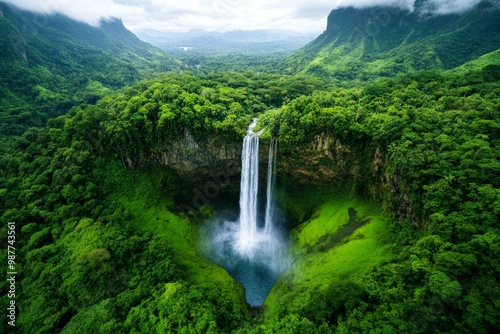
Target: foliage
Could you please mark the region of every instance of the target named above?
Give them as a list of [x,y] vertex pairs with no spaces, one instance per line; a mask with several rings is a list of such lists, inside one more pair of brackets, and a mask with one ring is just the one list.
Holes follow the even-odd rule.
[[[311,92],[322,82],[313,78],[301,77],[288,77],[248,72],[240,74],[216,73],[204,76],[187,73],[181,75],[166,74],[141,82],[102,99],[96,106],[100,113],[106,113],[105,117],[100,125],[103,129],[99,133],[102,150],[116,154],[121,158],[133,158],[140,155],[145,156],[184,136],[187,131],[196,141],[216,136],[227,140],[240,140],[244,134],[251,118],[271,107],[277,107],[305,92]],[[90,111],[85,108],[95,108],[82,106],[71,111],[77,115],[84,115]],[[99,140],[95,136],[93,140]]]
[[500,48],[499,27],[498,23],[500,12],[495,1],[482,1],[473,9],[460,15],[452,14],[438,14],[430,12],[425,0],[415,2],[415,10],[411,12],[393,7],[354,8],[350,7],[335,9],[329,14],[327,30],[315,40],[285,59],[278,67],[285,74],[305,73],[324,78],[343,85],[350,86],[357,83],[372,82],[382,77],[393,77],[398,74],[426,70],[444,70],[456,67]]
[[[16,141],[16,148],[1,159],[1,180],[3,221],[15,221],[17,230],[18,278],[17,306],[19,312],[18,327],[25,332],[42,333],[51,332],[80,333],[99,332],[171,332],[183,327],[186,332],[213,333],[227,332],[245,317],[244,296],[232,278],[220,268],[200,258],[193,243],[188,243],[188,238],[194,239],[197,233],[187,222],[165,209],[164,203],[151,200],[167,191],[171,197],[177,188],[175,178],[166,170],[152,176],[159,186],[146,188],[133,182],[135,175],[123,166],[99,155],[100,146],[98,132],[106,115],[90,105],[78,112],[51,120],[47,127],[28,131]],[[169,222],[169,227],[162,233],[146,227],[160,221]],[[162,217],[139,216],[136,210],[144,215],[147,207],[153,207],[155,213],[163,209]],[[175,296],[165,298],[165,288],[178,285],[182,287]],[[151,321],[149,312],[159,313],[158,321]],[[7,295],[3,295],[2,302],[7,301]],[[140,185],[147,181],[139,179]],[[198,274],[187,274],[188,270]]]
[[[477,49],[466,29],[476,29],[477,17],[462,31],[463,21],[423,20],[421,35],[406,29],[359,40],[350,35],[334,36],[328,30],[314,43],[283,65],[293,72],[306,65],[307,72],[328,78],[333,69],[336,79],[358,87],[323,90],[326,81],[307,76],[287,76],[257,72],[221,73],[203,69],[179,74],[163,74],[140,81],[146,75],[176,67],[175,62],[138,42],[116,21],[104,22],[100,32],[82,33],[87,27],[57,15],[47,17],[47,25],[36,27],[36,33],[26,37],[20,24],[30,14],[1,5],[0,62],[5,70],[0,82],[3,135],[16,135],[0,156],[0,220],[16,222],[19,328],[26,333],[170,333],[286,333],[419,332],[492,333],[500,328],[499,251],[500,185],[500,82],[497,51],[449,72],[417,72],[360,86],[353,82],[424,68],[429,61],[436,68],[449,68],[496,47],[496,37]],[[175,195],[183,188],[183,181],[168,167],[136,167],[150,154],[165,149],[174,141],[187,137],[200,142],[210,137],[239,142],[252,118],[257,116],[267,138],[278,137],[283,156],[296,154],[320,134],[327,133],[351,147],[377,146],[386,157],[385,177],[403,181],[417,218],[398,222],[357,198],[341,198],[334,185],[279,193],[280,200],[296,228],[291,232],[296,265],[283,275],[266,302],[262,313],[255,309],[250,319],[242,288],[223,269],[202,258],[197,249],[198,225],[172,210]],[[371,221],[348,235],[342,233],[351,205]],[[265,69],[274,60],[240,58],[232,66]],[[449,43],[423,34],[430,26],[450,37]],[[381,189],[380,201],[392,201],[387,189]],[[200,209],[205,217],[212,215],[212,206]],[[495,15],[484,9],[486,24]],[[219,58],[202,58],[214,67]],[[459,49],[461,40],[471,44],[470,48]],[[7,332],[6,322],[1,323],[0,332]],[[6,291],[8,281],[2,280],[0,287]],[[487,24],[479,31],[484,35]]]
[[[136,153],[148,146],[160,147],[190,131],[197,140],[212,136],[228,137],[239,141],[252,116],[270,106],[279,106],[283,101],[297,97],[300,91],[312,91],[318,80],[303,78],[290,78],[260,74],[214,74],[210,76],[186,75],[167,74],[126,88],[103,99],[96,104],[74,107],[67,115],[49,120],[47,127],[31,129],[15,140],[15,146],[1,158],[2,221],[14,221],[23,233],[17,244],[22,261],[19,323],[26,332],[41,332],[60,331],[67,332],[150,331],[226,332],[245,320],[247,311],[242,289],[223,269],[201,258],[196,250],[196,230],[184,219],[164,209],[180,187],[176,176],[167,170],[142,172],[138,175],[151,175],[155,182],[125,171],[125,167],[114,159],[128,153]],[[182,284],[175,298],[161,299],[168,284]],[[149,312],[159,314],[158,321],[151,322]]]
[[92,27],[60,15],[46,15],[24,11],[10,5],[0,3],[1,14],[0,19],[0,64],[3,72],[0,78],[0,102],[1,110],[0,133],[3,141],[13,135],[19,135],[32,126],[44,126],[47,119],[64,114],[73,106],[83,103],[94,103],[109,92],[130,84],[159,71],[180,69],[178,63],[169,56],[141,41],[122,26],[121,21],[101,22],[101,27]]
[[[473,331],[487,333],[498,327],[499,303],[497,249],[492,245],[500,236],[498,227],[500,190],[499,137],[500,88],[498,78],[491,74],[491,65],[462,75],[425,72],[383,81],[359,89],[339,90],[327,93],[317,91],[310,96],[299,98],[260,119],[279,136],[281,151],[294,152],[311,141],[315,135],[327,132],[351,146],[368,142],[386,150],[388,158],[387,173],[403,177],[411,197],[413,208],[420,218],[421,233],[408,237],[409,226],[403,224],[395,226],[394,235],[399,234],[404,245],[397,260],[376,268],[365,275],[359,287],[367,294],[369,302],[362,302],[332,322],[338,332],[369,332],[381,328],[389,332],[444,332],[452,328],[459,332]],[[298,242],[298,246],[319,242],[317,234],[325,229],[325,225],[314,225],[312,221],[302,229],[307,232]],[[318,270],[325,272],[325,259],[316,262],[310,260],[303,272]],[[313,279],[314,274],[308,274],[309,286],[322,279]]]

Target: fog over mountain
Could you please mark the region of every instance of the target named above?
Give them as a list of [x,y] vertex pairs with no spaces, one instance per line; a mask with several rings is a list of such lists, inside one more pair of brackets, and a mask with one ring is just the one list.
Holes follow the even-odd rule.
[[429,10],[438,13],[463,12],[477,4],[480,0],[341,0],[334,1],[324,0],[301,1],[297,0],[288,1],[280,0],[271,2],[260,0],[250,2],[239,0],[214,0],[210,1],[190,0],[179,2],[166,2],[158,0],[90,0],[86,1],[52,0],[43,1],[23,0],[6,0],[8,2],[25,9],[46,13],[62,13],[74,19],[97,25],[102,18],[118,17],[122,19],[126,27],[134,31],[145,29],[151,29],[167,32],[184,32],[193,29],[202,29],[223,32],[235,30],[274,30],[281,29],[307,31],[319,33],[325,29],[324,23],[327,16],[331,10],[340,7],[352,6],[359,8],[372,6],[393,5],[402,8],[412,10],[416,4],[425,2]]

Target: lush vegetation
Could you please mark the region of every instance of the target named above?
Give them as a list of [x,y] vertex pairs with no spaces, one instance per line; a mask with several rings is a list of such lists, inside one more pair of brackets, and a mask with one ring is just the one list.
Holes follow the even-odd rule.
[[83,103],[94,103],[99,99],[112,91],[137,81],[156,72],[179,69],[179,62],[140,40],[122,26],[121,21],[103,22],[101,28],[91,27],[60,15],[42,15],[28,12],[0,3],[1,14],[0,19],[0,64],[3,72],[0,78],[0,135],[4,142],[14,135],[19,135],[32,126],[44,126],[48,119],[65,113],[73,106]]
[[[20,325],[27,331],[75,330],[157,331],[224,332],[251,325],[257,331],[318,331],[363,332],[382,327],[389,331],[447,330],[487,332],[498,326],[498,238],[500,165],[498,161],[500,93],[498,67],[492,66],[462,76],[426,73],[379,82],[362,89],[344,89],[331,92],[313,92],[313,84],[302,78],[247,74],[227,74],[212,76],[168,75],[143,82],[102,99],[98,104],[76,107],[67,115],[51,120],[46,128],[32,129],[18,139],[14,150],[2,158],[2,221],[16,221],[22,237],[18,242],[22,259]],[[280,284],[267,300],[264,323],[249,322],[241,290],[222,270],[198,258],[195,245],[197,223],[180,217],[171,201],[183,183],[171,170],[159,169],[128,170],[121,165],[119,153],[138,154],[148,147],[158,147],[182,134],[178,129],[191,131],[198,140],[214,135],[239,141],[251,117],[260,113],[267,130],[279,136],[281,150],[285,153],[307,143],[314,135],[328,130],[345,143],[360,141],[377,145],[388,151],[387,173],[401,175],[419,220],[392,225],[390,234],[375,209],[330,196],[308,196],[304,210],[318,213],[295,231],[302,267],[300,276],[291,271],[284,276],[302,288],[290,291],[287,284]],[[353,205],[361,218],[371,218],[371,222],[322,249],[319,242],[346,223],[346,208]],[[300,213],[299,198],[290,191],[292,210],[303,221],[308,218]],[[330,259],[332,275],[326,275],[322,266]],[[275,80],[282,81],[280,94],[274,95]],[[391,201],[390,194],[382,192],[379,201]],[[283,107],[266,113],[261,112],[286,102]],[[356,251],[358,242],[369,254]],[[218,291],[219,286],[234,286],[230,290]],[[300,91],[310,90],[308,96],[298,96]],[[339,267],[343,255],[349,263]],[[366,255],[380,252],[379,259]],[[391,238],[392,251],[384,238]],[[302,85],[295,93],[291,87]]]
[[[492,333],[500,329],[500,152],[500,70],[498,50],[448,71],[416,72],[363,84],[350,82],[347,88],[334,86],[330,80],[309,76],[270,74],[250,70],[238,73],[201,71],[160,74],[134,82],[160,68],[151,48],[130,42],[129,47],[105,42],[130,38],[117,22],[107,22],[107,39],[85,40],[81,25],[57,16],[26,43],[13,17],[17,15],[2,6],[1,34],[0,62],[11,69],[0,76],[2,119],[7,121],[2,134],[10,143],[0,155],[0,213],[2,238],[7,235],[7,222],[16,222],[16,330],[20,333],[370,333]],[[249,309],[241,286],[222,268],[204,259],[198,247],[203,219],[211,216],[214,207],[204,206],[196,213],[180,212],[178,200],[192,183],[167,166],[153,163],[150,157],[171,147],[175,141],[188,135],[195,143],[214,138],[239,144],[252,117],[258,117],[263,140],[279,137],[278,198],[291,226],[290,239],[294,265],[283,274],[261,308]],[[332,144],[317,148],[317,136],[333,138]],[[332,176],[327,182],[310,176],[321,170]],[[0,332],[13,331],[6,321],[0,322]],[[8,280],[0,281],[1,291],[8,291]],[[8,294],[1,294],[1,305],[9,304]],[[62,39],[57,47],[48,34]],[[72,32],[72,37],[61,37],[61,30]],[[4,36],[17,36],[19,45]],[[2,259],[6,258],[6,247],[1,249]],[[249,67],[255,69],[256,64],[247,59]]]
[[315,40],[286,59],[279,67],[286,73],[306,73],[325,78],[346,85],[375,80],[381,77],[393,77],[398,74],[426,70],[451,69],[500,48],[500,27],[497,23],[500,15],[495,1],[483,0],[475,9],[461,15],[436,15],[428,10],[429,1],[416,1],[416,9],[412,13],[396,8],[377,7],[363,9],[343,8],[332,11],[329,17],[327,30]]
[[[499,264],[498,260],[500,179],[499,144],[499,66],[487,66],[483,70],[455,76],[429,72],[382,81],[362,89],[354,89],[331,93],[318,93],[297,99],[277,111],[272,111],[262,118],[279,138],[282,150],[295,150],[321,132],[331,132],[344,143],[351,144],[358,142],[386,148],[388,158],[387,174],[404,176],[403,184],[411,196],[412,208],[417,211],[418,219],[412,223],[419,228],[412,227],[408,220],[393,227],[393,239],[399,246],[395,248],[399,254],[398,259],[382,266],[374,267],[362,279],[353,292],[353,285],[331,284],[332,294],[325,293],[323,300],[331,311],[319,319],[313,310],[301,310],[315,316],[295,319],[302,326],[312,320],[311,332],[319,331],[325,323],[341,332],[367,332],[382,328],[388,332],[417,331],[446,332],[452,327],[456,332],[475,332],[488,333],[499,326],[498,319],[500,291],[498,287]],[[318,217],[297,233],[303,238],[318,234],[318,229],[305,233],[306,229],[318,228],[317,221],[324,215],[329,215],[324,205],[317,210]],[[325,260],[313,260],[317,255],[312,253],[310,261],[319,261],[315,270],[325,272]],[[339,301],[348,305],[334,313],[337,298],[352,298]],[[320,225],[319,235],[325,235],[335,225]],[[298,306],[308,302],[307,297],[290,297]],[[302,288],[301,296],[314,295],[309,288]],[[308,249],[300,244],[311,243],[300,238],[296,247]],[[290,310],[283,310],[279,317],[294,315]],[[315,299],[309,303],[312,308],[320,302]],[[341,273],[342,265],[336,265],[337,273]],[[314,280],[300,286],[313,286]],[[382,191],[378,194],[383,198],[388,195]],[[314,238],[318,246],[321,238]],[[351,259],[353,271],[356,261]],[[396,199],[384,198],[389,202]],[[307,279],[314,277],[314,272]]]
[[[132,156],[163,145],[189,131],[198,139],[210,136],[220,136],[239,141],[252,116],[271,107],[275,107],[305,91],[312,92],[318,79],[249,74],[221,74],[208,77],[171,74],[138,83],[105,98],[95,105],[83,105],[72,109],[69,114],[49,120],[47,127],[31,129],[15,140],[14,148],[1,158],[2,220],[17,222],[19,258],[23,258],[19,298],[20,326],[27,332],[48,332],[57,330],[86,333],[90,331],[149,332],[182,330],[186,332],[228,332],[245,319],[248,313],[241,288],[220,268],[200,258],[196,250],[197,226],[181,217],[172,201],[182,186],[178,178],[167,170],[143,170],[135,173],[126,169],[119,159],[126,155]],[[157,320],[151,321],[151,314],[156,314]]]

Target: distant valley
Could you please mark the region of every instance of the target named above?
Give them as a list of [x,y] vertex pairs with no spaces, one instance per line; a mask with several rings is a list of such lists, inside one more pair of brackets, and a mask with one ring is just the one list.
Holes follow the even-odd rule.
[[231,31],[223,33],[200,30],[192,30],[188,32],[181,32],[177,33],[169,32],[163,32],[152,30],[140,30],[135,32],[138,37],[147,42],[162,49],[170,51],[190,51],[207,52],[211,53],[216,52],[290,52],[296,50],[310,42],[317,36],[316,34],[287,31],[258,30],[254,31]]

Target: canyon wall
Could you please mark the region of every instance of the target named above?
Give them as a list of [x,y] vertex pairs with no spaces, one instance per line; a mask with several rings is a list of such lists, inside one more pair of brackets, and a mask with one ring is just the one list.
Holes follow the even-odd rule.
[[[418,216],[412,209],[412,204],[403,175],[397,175],[389,170],[387,160],[387,152],[383,148],[375,146],[368,142],[356,141],[348,145],[331,133],[323,133],[316,136],[306,144],[301,145],[288,152],[283,152],[278,149],[278,177],[297,186],[330,186],[334,189],[353,195],[355,194],[365,196],[382,204],[385,212],[391,212],[399,220],[408,219],[415,224],[419,224]],[[183,184],[183,188],[190,190],[198,188],[201,194],[204,187],[217,188],[217,191],[225,189],[237,190],[240,182],[242,143],[213,137],[197,142],[187,131],[180,139],[165,144],[147,153],[141,153],[134,156],[122,157],[124,164],[130,167],[141,167],[155,165],[167,166],[177,173]],[[269,147],[262,139],[260,145],[260,177],[265,183]]]

